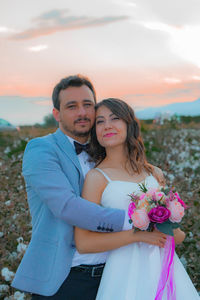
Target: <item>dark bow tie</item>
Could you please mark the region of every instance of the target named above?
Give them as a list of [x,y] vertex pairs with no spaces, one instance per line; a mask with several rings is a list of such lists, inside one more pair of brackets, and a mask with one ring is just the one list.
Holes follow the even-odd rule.
[[89,149],[89,144],[85,144],[85,145],[79,143],[75,141],[74,142],[75,150],[78,156],[82,151],[84,151],[88,153]]

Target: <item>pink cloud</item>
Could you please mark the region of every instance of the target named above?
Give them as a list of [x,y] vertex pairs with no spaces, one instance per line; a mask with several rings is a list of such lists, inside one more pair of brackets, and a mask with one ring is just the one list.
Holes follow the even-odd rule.
[[50,35],[56,32],[63,31],[71,30],[80,29],[88,27],[101,26],[111,23],[126,20],[130,17],[126,16],[108,16],[97,18],[99,17],[76,16],[66,15],[67,10],[62,11],[60,10],[54,10],[47,12],[36,18],[32,20],[36,25],[24,31],[14,34],[9,38],[19,40],[36,38],[40,36]]

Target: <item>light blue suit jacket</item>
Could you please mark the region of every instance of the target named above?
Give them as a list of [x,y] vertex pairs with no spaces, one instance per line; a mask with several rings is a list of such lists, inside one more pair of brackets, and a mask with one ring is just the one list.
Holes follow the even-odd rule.
[[19,266],[12,284],[12,286],[18,289],[29,292],[47,296],[54,295],[70,272],[72,259],[75,249],[73,234],[73,225],[94,231],[121,231],[124,220],[124,211],[104,208],[87,201],[80,197],[84,179],[78,159],[72,145],[62,131],[59,128],[56,132],[47,136],[36,138],[30,141],[27,146],[24,154],[23,165],[23,175],[25,179],[29,207],[32,219],[32,238],[25,254]]

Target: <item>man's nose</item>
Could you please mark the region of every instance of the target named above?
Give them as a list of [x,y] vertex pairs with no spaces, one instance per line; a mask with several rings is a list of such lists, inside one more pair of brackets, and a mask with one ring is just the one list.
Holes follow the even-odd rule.
[[80,106],[78,112],[79,116],[85,116],[86,114],[86,110],[84,106]]

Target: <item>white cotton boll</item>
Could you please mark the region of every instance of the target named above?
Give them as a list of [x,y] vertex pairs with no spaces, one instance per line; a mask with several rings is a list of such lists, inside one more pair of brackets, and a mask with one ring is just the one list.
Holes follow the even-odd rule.
[[199,161],[195,161],[195,163],[193,165],[193,169],[195,169],[199,168]]
[[180,162],[179,167],[181,167],[182,169],[187,168],[191,168],[191,164],[190,161],[185,161],[181,163]]
[[0,232],[0,238],[4,236],[4,233],[2,232]]
[[198,244],[196,244],[197,251],[198,250],[200,250],[200,245]]
[[17,218],[18,214],[14,214],[12,217],[13,221],[14,220]]
[[11,271],[6,267],[2,269],[1,272],[2,278],[3,276],[6,281],[11,281],[12,280],[14,276],[14,272]]
[[24,186],[23,185],[19,185],[21,186],[17,187],[18,191],[23,190]]
[[187,158],[189,154],[190,153],[188,153],[184,151],[179,154],[179,158],[182,160]]
[[170,182],[174,182],[173,181],[175,178],[176,177],[172,174],[168,174],[168,178]]
[[5,284],[1,284],[0,287],[0,295],[4,294],[3,293],[8,291],[9,290],[9,286]]
[[19,159],[21,159],[23,157],[23,153],[21,153],[16,157]]
[[23,237],[20,237],[16,239],[18,243],[22,243],[24,241]]
[[27,245],[23,243],[19,243],[17,247],[17,252],[22,253],[24,253],[26,251]]
[[19,144],[21,141],[19,140],[15,140],[13,143],[13,147],[16,148]]
[[25,298],[25,294],[18,291],[17,290],[14,294],[14,299],[17,300],[24,300]]
[[5,202],[6,207],[7,206],[10,206],[11,202],[11,200],[9,200]]
[[194,139],[193,139],[191,143],[194,145],[198,145],[198,141]]
[[18,255],[17,252],[13,252],[9,254],[9,260],[13,260],[17,259]]
[[191,232],[189,232],[189,237],[192,238],[193,238],[193,233]]
[[4,151],[5,154],[9,153],[11,150],[11,148],[9,146],[7,147],[6,148]]

